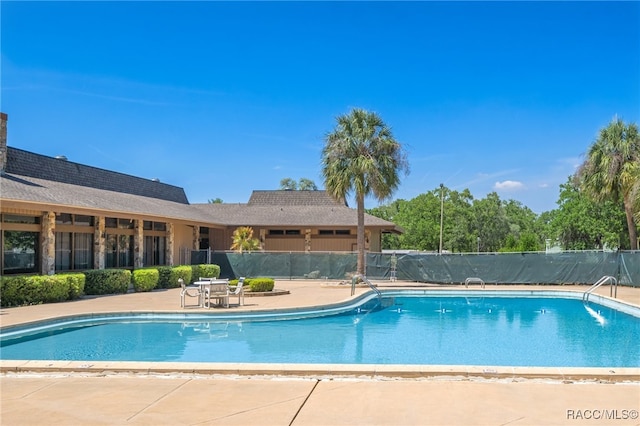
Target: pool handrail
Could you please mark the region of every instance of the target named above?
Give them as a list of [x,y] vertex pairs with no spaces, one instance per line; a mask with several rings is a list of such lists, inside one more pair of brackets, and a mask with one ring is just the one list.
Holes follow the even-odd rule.
[[481,278],[475,277],[468,277],[465,281],[465,287],[468,288],[469,284],[473,282],[481,284],[481,288],[485,288],[485,283]]
[[[588,302],[590,294],[596,290],[596,289],[605,284],[609,281],[611,281],[610,293],[610,297],[617,298],[617,281],[615,277],[611,276],[604,276],[601,278],[588,289],[584,293],[582,298],[583,302]],[[614,292],[614,287],[615,289],[615,295]]]

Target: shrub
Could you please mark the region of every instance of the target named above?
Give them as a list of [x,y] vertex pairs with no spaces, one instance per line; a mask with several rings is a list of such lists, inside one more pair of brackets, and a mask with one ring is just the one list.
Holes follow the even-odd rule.
[[176,266],[171,268],[171,272],[169,280],[169,288],[175,288],[180,286],[178,279],[181,278],[183,279],[185,283],[192,283],[192,273],[193,275],[192,267],[188,265],[183,265],[181,266]]
[[197,280],[201,277],[211,277],[218,278],[220,274],[220,266],[213,264],[201,264],[197,265],[192,265],[192,280],[187,282],[192,282]]
[[0,280],[0,286],[1,302],[3,307],[12,306],[30,305],[51,302],[58,302],[67,300],[71,298],[78,298],[82,294],[84,285],[84,276],[81,274],[61,274],[59,275],[48,275],[42,276],[32,275],[28,276],[24,275],[17,276],[3,277]]
[[83,273],[70,273],[68,274],[60,274],[59,276],[66,278],[69,286],[69,294],[68,299],[71,300],[79,299],[84,293],[85,284],[86,278]]
[[0,289],[1,307],[16,306],[24,304],[22,297],[24,297],[23,291],[20,290],[26,283],[26,276],[4,276],[0,278]]
[[275,283],[274,279],[270,278],[258,277],[260,278],[249,278],[245,280],[245,284],[250,288],[251,292],[269,292],[273,290]]
[[131,279],[131,273],[129,270],[121,269],[106,269],[102,270],[89,270],[84,272],[86,277],[85,288],[85,293],[91,295],[97,295],[123,293],[127,293]]
[[158,266],[152,269],[157,269],[159,275],[158,279],[157,288],[170,288],[171,284],[171,278],[172,266]]
[[134,271],[132,275],[133,286],[136,292],[146,292],[150,291],[154,289],[158,283],[159,279],[159,271],[156,269],[139,269]]

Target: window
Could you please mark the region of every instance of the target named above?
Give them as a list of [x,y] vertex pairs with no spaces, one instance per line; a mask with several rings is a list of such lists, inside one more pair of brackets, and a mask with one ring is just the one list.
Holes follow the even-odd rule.
[[301,234],[300,230],[288,230],[274,229],[270,229],[268,232],[269,235],[299,235]]
[[166,224],[162,222],[154,222],[153,225],[154,231],[166,231]]
[[3,214],[3,222],[7,223],[30,224],[40,224],[40,218],[32,216],[15,215],[9,214]]
[[121,229],[134,229],[134,221],[131,219],[118,219],[118,228]]
[[55,270],[58,271],[71,270],[72,260],[71,262],[72,245],[71,241],[72,237],[72,233],[65,233],[57,232],[55,238]]
[[143,258],[144,266],[165,265],[166,263],[166,237],[152,236],[144,236],[144,251]]
[[350,230],[348,229],[339,229],[335,230],[319,230],[319,235],[351,235]]
[[108,228],[117,228],[118,220],[115,218],[111,218],[107,217],[106,219],[105,217],[105,227]]
[[72,224],[72,215],[70,214],[63,213],[61,214],[57,214],[56,217],[56,224]]
[[134,237],[131,235],[125,235],[107,234],[105,242],[105,253],[106,259],[105,266],[109,268],[124,268],[133,267],[133,257]]
[[93,265],[93,234],[82,233],[56,232],[55,251],[55,267],[56,271],[92,269]]
[[74,218],[74,224],[78,226],[93,226],[94,224],[94,220],[93,216],[81,215],[75,215]]
[[61,213],[56,215],[56,224],[66,225],[89,226],[93,226],[93,217],[86,215],[74,215],[66,213]]
[[143,224],[143,229],[145,230],[162,231],[166,231],[166,225],[164,222],[160,222],[144,221]]
[[11,231],[3,231],[3,272],[4,274],[37,272],[39,251],[38,248],[39,232]]

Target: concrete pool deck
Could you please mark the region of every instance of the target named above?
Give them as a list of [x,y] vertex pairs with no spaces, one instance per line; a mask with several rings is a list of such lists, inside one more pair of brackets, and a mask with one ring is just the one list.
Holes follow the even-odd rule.
[[[640,424],[640,369],[585,369],[435,366],[302,366],[294,364],[264,365],[196,363],[192,364],[22,361],[0,360],[0,420],[2,425],[184,424],[239,425],[461,425]],[[288,290],[290,294],[272,297],[246,297],[244,307],[205,309],[179,307],[179,289],[86,298],[79,301],[4,309],[0,310],[0,323],[3,327],[66,316],[94,313],[129,312],[234,312],[309,307],[342,302],[350,299],[350,287],[319,281],[278,280],[275,288]],[[583,292],[586,286],[505,286],[487,285],[485,290],[557,290]],[[374,281],[380,289],[398,288],[465,289],[461,286],[437,286],[403,282]],[[640,288],[618,287],[618,299],[640,307]],[[598,289],[597,294],[609,296],[607,287]],[[368,288],[357,288],[356,296],[365,292]],[[471,292],[481,288],[477,285],[471,285]]]

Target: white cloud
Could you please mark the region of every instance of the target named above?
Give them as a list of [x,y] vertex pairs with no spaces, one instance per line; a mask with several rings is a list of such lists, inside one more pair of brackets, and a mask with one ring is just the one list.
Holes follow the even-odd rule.
[[507,180],[506,181],[498,182],[495,183],[494,188],[496,190],[514,191],[517,190],[524,188],[523,182]]

